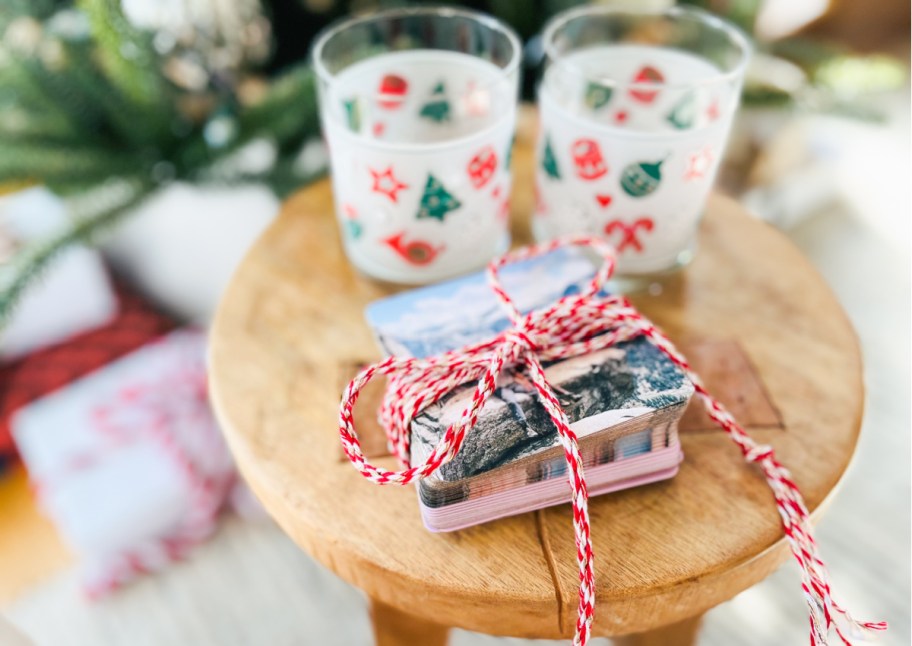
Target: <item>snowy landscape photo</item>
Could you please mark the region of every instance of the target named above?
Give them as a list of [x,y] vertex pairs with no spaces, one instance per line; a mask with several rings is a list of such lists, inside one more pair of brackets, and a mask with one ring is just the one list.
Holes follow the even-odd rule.
[[[423,357],[438,354],[494,336],[509,326],[509,320],[488,283],[484,271],[458,279],[402,293],[371,303],[366,310],[366,318],[383,350],[389,355]],[[546,255],[506,266],[501,271],[502,283],[522,313],[545,306],[563,296],[577,292],[587,286],[596,268],[585,253],[575,249],[561,249]]]

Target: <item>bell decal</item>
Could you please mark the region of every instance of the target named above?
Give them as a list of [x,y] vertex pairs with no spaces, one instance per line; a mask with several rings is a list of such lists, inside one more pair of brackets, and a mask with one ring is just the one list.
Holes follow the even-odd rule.
[[588,180],[594,180],[605,175],[609,171],[603,157],[598,143],[594,139],[581,138],[574,142],[572,148],[572,155],[577,174],[581,179]]

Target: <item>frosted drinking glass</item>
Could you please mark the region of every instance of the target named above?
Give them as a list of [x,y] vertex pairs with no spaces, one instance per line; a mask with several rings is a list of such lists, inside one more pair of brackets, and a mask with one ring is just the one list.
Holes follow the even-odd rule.
[[521,46],[515,32],[493,18],[479,13],[445,8],[415,8],[386,11],[343,22],[326,30],[315,42],[313,57],[318,76],[321,119],[330,154],[335,209],[348,259],[361,271],[378,279],[409,284],[432,282],[480,268],[509,245],[508,221],[511,180],[509,165],[515,121]]
[[738,103],[749,46],[741,31],[710,14],[694,9],[675,8],[655,13],[624,12],[601,6],[588,6],[559,14],[545,27],[544,44],[547,60],[539,92],[541,127],[537,145],[536,208],[532,226],[539,240],[574,233],[601,234],[613,242],[619,253],[618,271],[625,276],[649,276],[681,267],[693,257],[698,224],[717,170]]

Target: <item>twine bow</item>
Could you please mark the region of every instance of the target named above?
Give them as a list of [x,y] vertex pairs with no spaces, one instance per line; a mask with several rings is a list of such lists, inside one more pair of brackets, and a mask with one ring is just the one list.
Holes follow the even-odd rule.
[[[688,376],[712,420],[736,443],[747,461],[760,466],[774,495],[785,536],[801,569],[802,587],[809,610],[811,645],[826,646],[832,628],[844,644],[865,632],[886,630],[886,622],[857,622],[832,599],[827,570],[819,555],[805,504],[788,470],[777,461],[772,447],[754,442],[721,404],[710,395],[687,362],[662,332],[642,315],[624,297],[601,294],[602,285],[612,276],[617,259],[613,247],[595,237],[572,237],[511,252],[489,263],[487,279],[513,326],[490,339],[432,357],[420,358],[391,356],[362,370],[347,386],[340,406],[339,429],[343,450],[359,473],[376,484],[405,484],[428,477],[457,454],[495,388],[498,376],[507,368],[523,366],[557,431],[567,461],[580,580],[578,611],[574,644],[584,646],[590,638],[595,602],[595,573],[588,512],[588,494],[576,436],[555,394],[546,379],[542,363],[582,355],[642,336],[651,342]],[[546,307],[523,315],[500,283],[498,272],[504,265],[536,257],[566,246],[591,247],[604,261],[585,290],[577,294],[565,296]],[[477,382],[470,404],[464,409],[459,422],[448,427],[439,443],[421,464],[408,467],[410,424],[420,411],[464,383]],[[353,411],[361,389],[378,374],[389,378],[379,417],[392,449],[405,469],[391,472],[371,464],[365,458],[354,426]]]

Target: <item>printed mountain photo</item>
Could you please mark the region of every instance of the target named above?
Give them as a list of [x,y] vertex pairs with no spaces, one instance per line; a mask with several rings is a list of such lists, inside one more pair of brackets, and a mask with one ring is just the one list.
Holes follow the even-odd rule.
[[[604,430],[663,408],[680,405],[689,400],[693,388],[681,372],[647,341],[640,339],[621,345],[546,366],[546,375],[571,423],[571,427],[580,437]],[[556,429],[535,394],[532,385],[524,374],[514,372],[503,377],[482,412],[474,429],[468,433],[459,454],[437,471],[440,478],[451,482],[483,473],[525,458],[558,445],[559,440]],[[467,385],[423,411],[414,421],[412,427],[412,464],[422,461],[438,442],[448,425],[456,422],[470,403],[474,386]],[[629,446],[624,457],[647,452],[652,448],[648,436],[638,450]]]
[[[677,421],[694,391],[689,381],[658,349],[642,338],[544,366],[545,372],[577,436],[581,457],[587,472],[592,468],[594,485],[611,490],[634,484],[673,476],[681,457],[677,434]],[[511,368],[499,377],[497,386],[456,456],[418,484],[423,516],[429,527],[451,528],[494,514],[518,513],[520,498],[526,508],[538,508],[546,499],[557,505],[565,496],[566,465],[560,437],[522,368]],[[482,272],[449,282],[404,292],[370,304],[365,315],[386,354],[421,357],[438,354],[493,337],[511,325]],[[587,254],[575,249],[562,250],[503,268],[502,282],[521,312],[545,307],[562,297],[585,289],[595,270]],[[448,426],[457,422],[470,404],[475,385],[467,383],[420,412],[412,422],[410,463],[419,465],[438,444]]]

